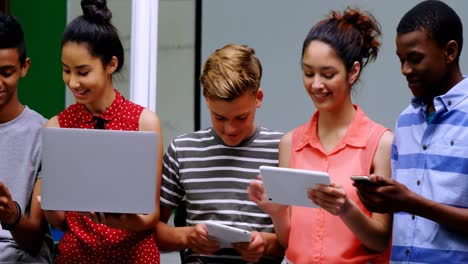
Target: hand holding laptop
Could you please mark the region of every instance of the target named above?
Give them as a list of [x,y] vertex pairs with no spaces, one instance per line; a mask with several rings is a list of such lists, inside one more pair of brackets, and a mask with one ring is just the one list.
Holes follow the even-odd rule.
[[90,217],[93,222],[97,224],[103,224],[113,228],[127,230],[135,232],[143,231],[139,227],[143,226],[144,219],[148,215],[136,214],[114,213],[92,212],[81,212],[82,215]]

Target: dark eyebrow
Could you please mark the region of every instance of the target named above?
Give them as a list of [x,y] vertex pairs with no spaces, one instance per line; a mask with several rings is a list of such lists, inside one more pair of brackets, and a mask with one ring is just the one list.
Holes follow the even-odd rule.
[[[89,66],[91,65],[81,65],[74,67],[77,69],[81,69]],[[69,66],[62,62],[62,65],[66,67],[70,67]]]
[[[234,117],[237,118],[245,116],[249,114],[248,112],[244,112],[246,113],[242,113]],[[216,117],[225,118],[226,118],[225,116],[218,114],[214,112],[212,112]]]
[[304,66],[308,68],[314,68],[312,66],[307,64],[304,62],[302,62],[302,66],[304,67]]
[[419,56],[424,55],[420,52],[414,51],[410,52],[407,54],[407,57],[415,56]]
[[[325,67],[321,67],[320,70],[330,70],[335,69],[334,67],[330,66],[323,66]],[[315,67],[311,67],[313,66],[307,64],[303,62],[302,61],[302,65],[308,68],[314,69],[313,68]]]
[[218,117],[223,117],[223,116],[213,111],[210,111],[211,113]]
[[1,66],[0,69],[5,70],[11,70],[16,69],[16,66],[14,65],[3,65],[5,66]]
[[249,112],[246,112],[242,113],[236,116],[237,118],[242,117],[243,117],[249,114]]
[[[422,55],[423,53],[419,51],[415,50],[411,51],[409,51],[406,55],[408,56],[406,57],[418,55]],[[400,54],[397,50],[396,55],[399,56],[400,56]]]

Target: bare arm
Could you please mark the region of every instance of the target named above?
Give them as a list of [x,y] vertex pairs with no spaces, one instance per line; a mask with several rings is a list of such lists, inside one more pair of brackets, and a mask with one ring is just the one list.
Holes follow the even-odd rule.
[[166,223],[172,211],[172,209],[163,206],[160,208],[161,214],[161,221],[158,222],[156,226],[156,230],[155,234],[158,247],[161,251],[176,251],[188,248],[192,249],[194,252],[202,254],[212,254],[219,249],[219,245],[216,241],[208,239],[206,228],[204,225],[200,225],[183,227],[174,227]]
[[468,235],[468,209],[464,208],[459,208],[438,203],[425,198],[416,194],[412,193],[414,195],[410,195],[408,202],[411,206],[407,211],[408,213],[418,215],[438,223],[447,227],[452,230],[464,233],[466,235]]
[[408,187],[401,183],[392,179],[379,176],[373,176],[372,180],[378,183],[378,187],[359,186],[355,184],[358,187],[361,200],[368,209],[374,212],[388,213],[399,212],[405,212],[411,214],[420,216],[443,225],[448,229],[468,235],[468,209],[455,207],[430,200],[411,191]]
[[158,247],[161,251],[178,251],[187,248],[187,236],[188,230],[185,230],[185,228],[179,228],[168,225],[167,222],[173,210],[167,207],[161,206],[160,209],[161,216],[159,221],[156,226],[156,239]]
[[[391,219],[389,215],[385,215],[374,213],[369,217],[362,211],[354,201],[349,198],[346,192],[342,187],[333,183],[328,186],[322,185],[316,189],[308,189],[309,197],[315,203],[332,214],[339,216],[344,223],[359,239],[367,248],[380,252],[385,250],[388,246],[391,234]],[[391,172],[390,159],[392,136],[390,132],[385,132],[381,139],[372,163],[372,171],[389,178]]]
[[[270,215],[275,228],[275,233],[279,244],[285,248],[288,248],[288,242],[290,226],[290,206],[281,205],[269,202],[268,200],[262,183],[258,181],[252,181],[248,188],[249,199],[253,201],[266,213]],[[289,167],[290,150],[292,133],[290,132],[282,137],[279,147],[279,167]],[[261,177],[259,177],[260,181]]]
[[[38,179],[34,185],[29,218],[23,212],[20,216],[18,224],[10,231],[17,244],[33,255],[37,253],[41,248],[47,226],[44,216],[39,203],[35,198],[40,192],[40,179]],[[1,222],[11,224],[13,224],[19,211],[18,211],[8,188],[0,181],[0,208]]]
[[260,232],[265,242],[265,250],[264,255],[284,256],[284,249],[279,242],[275,233]]
[[[340,216],[343,221],[368,248],[378,251],[383,251],[387,248],[391,238],[392,218],[391,214],[386,214],[372,213],[370,218],[365,215],[364,212],[355,205],[348,211],[344,215]],[[391,177],[391,147],[393,136],[390,131],[385,132],[380,141],[372,164],[374,174],[389,178]]]
[[449,229],[468,235],[468,209],[464,208],[459,208],[439,203],[436,202],[423,197],[411,191],[404,185],[392,179],[384,178],[380,176],[376,176],[372,179],[382,186],[377,187],[370,193],[361,193],[362,198],[365,202],[366,206],[372,210],[378,212],[405,212],[423,217],[443,225]]
[[[271,215],[275,229],[275,232],[279,241],[284,248],[287,248],[288,244],[290,227],[291,215],[291,208],[292,207],[288,206],[283,208],[280,212],[279,210],[275,215]],[[279,146],[279,167],[284,167],[288,168],[290,164],[291,143],[292,139],[292,130],[282,137]]]

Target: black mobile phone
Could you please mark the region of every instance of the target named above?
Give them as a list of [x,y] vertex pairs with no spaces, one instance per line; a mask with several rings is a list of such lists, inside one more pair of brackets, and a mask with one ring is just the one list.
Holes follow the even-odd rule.
[[377,186],[378,184],[371,180],[369,176],[359,176],[355,175],[357,176],[353,176],[349,177],[354,181],[357,182],[371,186]]

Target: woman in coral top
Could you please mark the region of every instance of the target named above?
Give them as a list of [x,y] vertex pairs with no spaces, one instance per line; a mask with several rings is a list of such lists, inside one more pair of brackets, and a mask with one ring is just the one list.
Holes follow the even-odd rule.
[[[137,130],[154,131],[161,137],[160,123],[156,114],[124,98],[113,86],[112,76],[122,68],[124,51],[116,30],[110,22],[112,15],[106,4],[106,0],[81,0],[83,15],[76,18],[66,27],[62,40],[62,50],[63,80],[75,97],[77,102],[48,121],[46,127],[59,127],[91,129],[95,128],[117,130]],[[50,224],[56,228],[65,231],[63,238],[59,241],[57,263],[159,263],[159,252],[153,237],[153,231],[159,216],[159,209],[154,213],[149,215],[127,214],[115,214],[66,212],[46,211],[46,217]],[[157,183],[160,187],[161,158],[157,161],[158,167]],[[162,148],[160,144],[158,157],[162,157]],[[159,197],[156,197],[156,208],[159,208]]]
[[377,38],[380,34],[380,27],[370,14],[354,9],[347,8],[342,14],[335,11],[331,12],[330,17],[319,22],[309,32],[303,44],[302,61],[303,83],[317,110],[313,115],[310,121],[292,130],[281,138],[279,154],[280,166],[328,172],[332,182],[329,186],[320,185],[313,189],[308,189],[308,197],[321,208],[309,208],[268,203],[261,181],[251,183],[249,189],[250,199],[257,203],[264,211],[271,215],[279,241],[286,249],[286,255],[283,263],[388,263],[391,233],[391,216],[369,212],[361,203],[349,176],[375,174],[389,177],[392,135],[389,130],[369,119],[360,108],[351,102],[351,91],[365,65],[371,60],[376,58],[380,44]]

